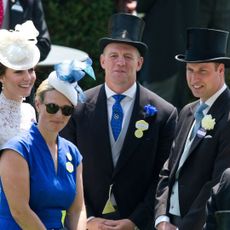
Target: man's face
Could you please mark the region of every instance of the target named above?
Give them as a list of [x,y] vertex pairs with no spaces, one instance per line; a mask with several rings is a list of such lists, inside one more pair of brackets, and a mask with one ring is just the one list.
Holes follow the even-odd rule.
[[211,62],[209,63],[187,63],[186,68],[186,73],[187,81],[188,85],[192,92],[195,97],[199,98],[203,101],[205,101],[213,95],[223,86],[224,82],[224,64],[213,63]]
[[130,45],[123,43],[109,43],[105,48],[103,53],[100,58],[101,65],[105,72],[105,80],[109,87],[115,91],[116,88],[119,88],[125,90],[132,86],[136,79],[136,74],[141,68],[143,61],[143,59],[136,48]]

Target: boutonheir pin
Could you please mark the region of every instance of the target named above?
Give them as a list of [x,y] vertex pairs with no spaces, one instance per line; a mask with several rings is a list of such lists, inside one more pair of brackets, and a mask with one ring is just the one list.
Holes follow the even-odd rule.
[[[141,138],[143,136],[143,132],[149,128],[149,124],[144,120],[140,120],[138,121],[137,121],[135,125],[136,129],[135,133],[134,133],[137,138]],[[153,106],[149,104],[144,106],[144,118],[150,117],[155,115],[157,112],[157,111],[156,107]]]
[[215,120],[216,119],[211,117],[213,116],[209,114],[207,115],[205,115],[201,122],[201,127],[206,130],[212,130],[214,127],[216,123]]
[[213,116],[209,114],[210,115],[205,115],[203,119],[201,121],[201,129],[199,129],[197,133],[199,137],[204,137],[206,134],[208,130],[212,130],[214,127],[216,123],[215,120],[216,119],[211,117]]

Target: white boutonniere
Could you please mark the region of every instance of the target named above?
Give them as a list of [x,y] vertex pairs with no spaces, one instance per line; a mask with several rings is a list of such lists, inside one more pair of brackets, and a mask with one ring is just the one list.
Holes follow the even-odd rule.
[[215,120],[216,119],[211,117],[213,116],[210,114],[206,114],[208,115],[205,115],[201,122],[201,127],[206,130],[212,130],[214,127],[216,123]]

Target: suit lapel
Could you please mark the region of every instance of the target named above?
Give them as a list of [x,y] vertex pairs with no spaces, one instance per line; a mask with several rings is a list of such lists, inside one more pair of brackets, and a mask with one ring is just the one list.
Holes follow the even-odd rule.
[[[182,126],[177,128],[180,130],[180,133],[177,133],[178,137],[178,138],[176,141],[177,144],[176,145],[178,146],[175,150],[175,152],[179,153],[181,153],[176,155],[175,162],[173,165],[172,169],[171,171],[173,175],[177,170],[181,157],[184,151],[185,144],[190,130],[193,122],[194,122],[194,114],[195,108],[198,102],[199,101],[192,103],[188,110],[187,114],[186,115],[180,119],[183,121],[181,125],[179,126]],[[182,143],[180,144],[177,143]]]
[[183,135],[179,135],[180,137],[180,138],[179,142],[181,143],[185,143],[179,147],[181,147],[182,148],[178,151],[182,152],[188,136],[192,125],[194,121],[194,111],[197,103],[192,104],[189,108],[189,110],[185,118],[183,118],[183,122],[187,124],[182,125],[183,129],[182,131],[181,129],[181,133],[183,133]]
[[[211,114],[213,119],[214,117],[217,125],[218,121],[219,122],[226,112],[225,108],[229,108],[226,106],[221,106],[223,105],[227,105],[225,104],[229,103],[229,92],[227,88],[217,99],[211,107],[209,111],[208,110],[208,114]],[[203,139],[204,137],[199,138],[199,137],[196,136],[190,150],[191,153]],[[220,109],[221,108],[223,109]],[[215,127],[214,128],[215,130]]]
[[94,143],[95,152],[99,153],[98,154],[98,157],[105,160],[104,162],[109,162],[108,167],[113,169],[113,165],[111,149],[109,134],[107,106],[107,99],[106,97],[104,85],[101,87],[99,87],[99,92],[94,94],[89,103],[87,103],[86,114],[83,115],[88,116],[89,116],[88,122],[90,122],[90,126],[88,127],[93,127],[95,128],[90,131],[92,135],[92,143]]
[[[208,110],[208,114],[211,114],[213,119],[214,117],[217,125],[218,123],[224,115],[227,112],[225,108],[228,108],[228,106],[224,106],[222,105],[227,105],[229,102],[230,96],[229,89],[226,89],[217,99],[211,107],[209,111]],[[186,160],[187,161],[192,154],[192,153],[199,145],[202,141],[204,137],[200,137],[196,136],[195,137],[192,144],[188,154],[188,156]],[[206,131],[209,132],[211,131]],[[223,109],[220,109],[221,108]],[[214,128],[215,130],[215,127]]]

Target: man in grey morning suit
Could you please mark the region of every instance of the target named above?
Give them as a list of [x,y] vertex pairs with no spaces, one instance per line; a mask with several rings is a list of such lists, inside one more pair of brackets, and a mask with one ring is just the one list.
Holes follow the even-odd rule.
[[[170,156],[168,160],[165,164],[160,174],[160,180],[156,194],[155,215],[155,225],[158,230],[179,228],[181,230],[201,230],[205,221],[205,205],[210,195],[211,189],[219,180],[222,172],[230,165],[230,144],[229,140],[230,134],[230,91],[226,85],[224,77],[225,67],[230,67],[230,58],[226,56],[226,52],[228,32],[218,30],[202,28],[191,28],[187,30],[187,49],[184,55],[177,55],[176,59],[186,63],[186,75],[188,85],[195,97],[199,98],[199,100],[185,106],[180,113],[176,130],[176,134]],[[197,118],[197,113],[202,118],[194,120],[194,114]],[[194,133],[195,127],[199,124],[198,128]]]

